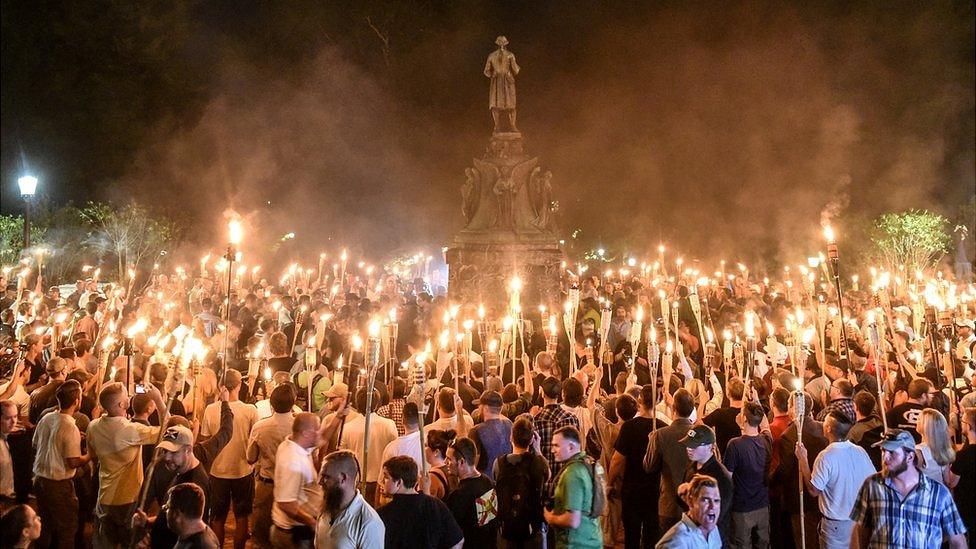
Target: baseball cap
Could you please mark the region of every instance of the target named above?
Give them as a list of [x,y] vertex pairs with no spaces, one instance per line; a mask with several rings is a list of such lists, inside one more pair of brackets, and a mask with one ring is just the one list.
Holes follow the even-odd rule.
[[698,425],[688,431],[686,436],[679,440],[679,442],[689,448],[696,448],[701,446],[715,443],[715,435],[712,429],[705,425]]
[[489,390],[482,393],[481,398],[472,403],[479,406],[484,405],[491,407],[501,407],[503,404],[502,396],[496,391]]
[[916,446],[913,436],[907,431],[899,429],[889,429],[884,434],[882,439],[871,446],[874,447],[880,447],[886,450],[893,450],[901,448],[914,450]]
[[902,314],[906,316],[911,316],[912,312],[910,308],[906,306],[902,305],[893,308],[893,311]]
[[193,444],[193,435],[189,428],[181,425],[174,425],[167,428],[163,435],[162,440],[157,447],[170,452],[174,452]]
[[340,382],[333,385],[326,391],[322,393],[324,397],[329,399],[339,397],[344,398],[348,396],[349,391],[348,384]]

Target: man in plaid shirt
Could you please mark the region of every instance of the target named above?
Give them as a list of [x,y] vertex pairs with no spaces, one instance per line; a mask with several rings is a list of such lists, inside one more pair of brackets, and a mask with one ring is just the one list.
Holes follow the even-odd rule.
[[854,386],[849,380],[841,378],[832,382],[830,389],[830,401],[820,413],[815,417],[819,421],[823,421],[833,410],[847,416],[852,423],[856,421],[855,405],[853,401],[854,391]]
[[544,405],[533,418],[534,427],[539,436],[542,455],[547,461],[549,468],[552,472],[546,485],[546,494],[551,497],[558,474],[559,467],[551,448],[551,442],[553,433],[560,428],[568,425],[579,429],[580,425],[576,416],[570,412],[566,411],[559,405],[558,400],[561,393],[562,385],[557,378],[550,376],[541,383],[543,401]]
[[406,392],[406,383],[401,377],[394,377],[391,383],[392,393],[391,401],[387,404],[379,407],[376,412],[380,416],[393,420],[396,425],[398,436],[402,436],[406,433],[403,418],[403,408],[406,402],[404,396]]
[[856,523],[851,545],[857,539],[860,547],[879,548],[892,547],[918,549],[939,548],[945,537],[952,548],[965,548],[967,544],[965,536],[966,530],[951,494],[945,486],[928,478],[917,470],[914,438],[907,430],[889,429],[882,440],[875,445],[882,448],[882,471],[866,478],[850,516]]

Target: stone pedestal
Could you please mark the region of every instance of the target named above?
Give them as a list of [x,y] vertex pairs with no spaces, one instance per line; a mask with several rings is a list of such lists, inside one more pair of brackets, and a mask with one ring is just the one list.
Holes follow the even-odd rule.
[[454,301],[495,305],[503,304],[507,298],[508,283],[515,274],[524,280],[523,305],[535,308],[539,303],[552,307],[559,306],[559,280],[564,256],[560,248],[553,221],[554,204],[552,200],[551,172],[543,169],[537,157],[529,157],[524,152],[522,134],[518,132],[503,132],[493,134],[482,158],[473,160],[473,167],[465,169],[466,182],[462,187],[462,211],[467,223],[457,235],[447,253],[449,269],[449,297]]
[[559,307],[560,299],[559,279],[564,255],[558,244],[512,243],[501,244],[456,244],[447,251],[449,270],[449,296],[452,301],[468,303],[484,303],[489,309],[503,307],[507,302],[509,283],[515,274],[523,280],[522,302],[524,307],[534,309],[541,304],[550,308]]

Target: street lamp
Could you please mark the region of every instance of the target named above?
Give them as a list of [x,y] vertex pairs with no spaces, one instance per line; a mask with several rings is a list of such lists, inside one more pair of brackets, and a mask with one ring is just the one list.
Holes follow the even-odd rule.
[[18,184],[22,197],[25,202],[24,238],[24,248],[30,248],[30,211],[31,201],[36,191],[38,180],[35,176],[29,175],[23,175],[18,180]]

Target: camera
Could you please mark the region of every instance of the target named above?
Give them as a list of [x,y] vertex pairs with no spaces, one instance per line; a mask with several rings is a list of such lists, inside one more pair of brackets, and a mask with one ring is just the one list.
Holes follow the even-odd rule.
[[138,394],[145,394],[146,392],[145,386],[142,384],[136,384],[135,387],[135,393]]

